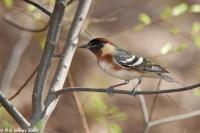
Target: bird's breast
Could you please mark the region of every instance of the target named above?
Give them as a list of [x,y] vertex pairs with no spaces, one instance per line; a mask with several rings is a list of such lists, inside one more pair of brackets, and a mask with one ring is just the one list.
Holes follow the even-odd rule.
[[132,79],[140,77],[140,74],[139,73],[135,71],[131,71],[120,67],[121,66],[117,66],[117,64],[115,64],[107,62],[107,60],[101,60],[99,61],[98,62],[98,63],[101,69],[108,74],[116,78],[124,80],[132,80]]

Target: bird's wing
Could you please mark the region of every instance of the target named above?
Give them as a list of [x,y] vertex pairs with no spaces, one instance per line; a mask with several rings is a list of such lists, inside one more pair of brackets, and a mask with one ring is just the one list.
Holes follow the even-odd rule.
[[119,65],[127,69],[133,69],[143,72],[151,72],[164,73],[168,73],[168,71],[163,68],[159,65],[153,63],[149,60],[146,59],[141,56],[138,56],[134,55],[131,53],[122,49],[118,49],[118,52],[117,53],[112,56],[114,56],[113,61]]

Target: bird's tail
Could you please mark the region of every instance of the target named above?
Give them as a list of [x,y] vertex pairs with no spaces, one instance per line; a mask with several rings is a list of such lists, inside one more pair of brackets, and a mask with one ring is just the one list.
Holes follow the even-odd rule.
[[179,82],[168,75],[166,74],[159,74],[159,77],[164,80],[170,82],[179,83],[181,82]]

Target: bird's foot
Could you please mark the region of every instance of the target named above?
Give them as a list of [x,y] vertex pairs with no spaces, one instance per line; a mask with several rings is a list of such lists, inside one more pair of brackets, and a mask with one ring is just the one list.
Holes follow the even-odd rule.
[[114,88],[112,86],[107,89],[107,93],[109,96],[113,96],[113,94]]
[[136,96],[136,89],[135,88],[133,89],[129,92],[130,97],[131,96]]

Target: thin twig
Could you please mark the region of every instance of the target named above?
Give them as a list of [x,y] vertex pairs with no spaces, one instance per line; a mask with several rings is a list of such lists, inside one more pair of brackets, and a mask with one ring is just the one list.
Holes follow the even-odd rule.
[[[158,94],[169,93],[178,92],[190,90],[194,89],[198,87],[200,87],[200,83],[196,83],[198,84],[194,84],[189,86],[177,88],[167,89],[160,90],[154,91],[137,91],[136,90],[135,95],[147,95]],[[107,93],[107,88],[94,88],[78,87],[71,87],[69,88],[65,88],[61,90],[56,91],[55,93],[56,95],[60,95],[64,93],[84,91],[89,92],[96,92]],[[112,94],[121,94],[130,95],[130,91],[122,90],[113,90]]]
[[70,0],[67,2],[67,6],[68,5],[72,4],[75,0]]
[[[80,101],[80,99],[77,93],[78,92],[73,92],[73,96],[77,106],[78,110],[79,111],[82,122],[85,132],[86,133],[90,133],[90,132],[87,120],[85,114],[84,110],[83,109],[82,105]],[[75,85],[75,84],[70,73],[69,73],[67,78],[69,83],[70,88],[71,87],[74,87]]]
[[[20,94],[20,93],[29,82],[33,77],[37,71],[38,69],[38,65],[28,78],[22,85],[22,87],[21,85],[19,89],[16,90],[18,91],[9,98],[8,99],[9,101],[13,100],[16,96]],[[0,105],[1,108],[3,106],[1,105]]]
[[[11,96],[7,99],[10,101],[11,101],[18,95],[19,95],[24,88],[30,81],[36,73],[38,69],[39,66],[37,66],[27,79],[20,87],[21,88],[17,89],[17,92],[16,92]],[[57,55],[55,56],[53,57],[60,57]],[[0,106],[1,108],[1,104]]]
[[16,96],[20,94],[20,93],[29,82],[33,77],[37,71],[38,69],[38,65],[27,79],[18,90],[18,91],[9,98],[9,102],[10,101],[16,97]]
[[194,111],[187,113],[182,114],[169,117],[160,119],[158,120],[152,121],[149,123],[149,127],[153,127],[158,125],[165,124],[171,122],[173,122],[186,119],[198,116],[200,116],[200,110],[195,110],[197,111]]
[[30,124],[23,116],[10,102],[6,99],[4,95],[0,92],[0,102],[2,105],[8,112],[13,118],[14,119],[15,119],[20,126],[20,127],[24,129],[28,129],[30,125]]
[[[149,113],[145,99],[143,95],[139,95],[139,100],[141,107],[141,108],[143,115],[145,125],[147,125],[149,121]],[[140,85],[137,89],[137,90],[141,91]]]
[[49,26],[49,22],[43,27],[42,28],[34,29],[22,26],[16,23],[12,20],[12,17],[11,19],[9,15],[5,15],[3,18],[4,21],[16,28],[24,31],[31,32],[41,32],[45,31],[48,27]]
[[45,43],[45,47],[42,56],[38,71],[36,78],[32,96],[32,103],[33,107],[32,110],[31,123],[33,126],[35,122],[39,119],[40,119],[41,114],[40,114],[42,111],[42,101],[43,89],[44,85],[47,75],[48,69],[50,65],[51,59],[53,55],[54,50],[57,43],[57,42],[61,27],[64,13],[66,4],[66,0],[56,0],[55,6],[53,12],[51,16],[47,38]]
[[40,10],[44,13],[49,16],[51,16],[52,12],[51,14],[51,10],[50,12],[47,8],[44,7],[39,3],[35,1],[31,0],[24,0],[24,2],[28,3],[34,6]]
[[[152,120],[154,111],[156,106],[156,103],[158,98],[158,94],[157,93],[153,99],[153,101],[150,111],[149,119]],[[161,81],[160,77],[157,85],[156,90],[159,90],[160,88],[160,87],[162,80]]]

